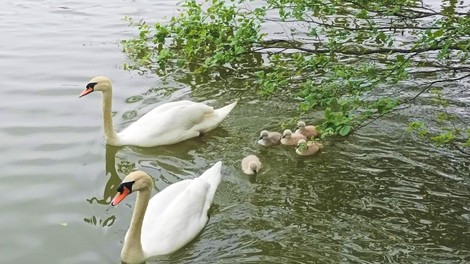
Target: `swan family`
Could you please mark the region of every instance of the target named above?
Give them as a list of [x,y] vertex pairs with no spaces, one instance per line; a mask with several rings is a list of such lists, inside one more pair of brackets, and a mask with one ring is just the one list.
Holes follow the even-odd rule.
[[[116,195],[111,202],[111,206],[116,206],[132,193],[137,193],[134,209],[128,230],[125,236],[121,253],[121,260],[129,264],[145,262],[149,257],[170,254],[180,249],[196,237],[202,230],[209,220],[208,211],[213,201],[217,188],[221,181],[222,161],[218,161],[198,177],[177,182],[170,185],[152,197],[153,181],[152,177],[143,171],[136,171],[129,173],[118,186]],[[121,146],[129,145],[143,147],[150,147],[174,144],[185,140],[203,135],[219,126],[238,103],[234,102],[218,109],[209,106],[203,103],[199,103],[186,100],[165,103],[156,107],[144,115],[120,132],[115,131],[112,118],[112,87],[111,80],[103,75],[91,79],[79,97],[98,91],[102,93],[103,107],[103,124],[106,143],[110,145]],[[306,142],[307,137],[316,136],[316,128],[299,121],[297,131],[285,130],[282,135],[277,132],[261,131],[258,144],[265,146],[271,146],[279,144],[288,145],[297,145],[298,155],[310,155],[314,148],[317,152],[320,146],[311,142]],[[242,170],[245,174],[252,175],[258,174],[262,167],[260,159],[254,155],[249,155],[241,160]]]

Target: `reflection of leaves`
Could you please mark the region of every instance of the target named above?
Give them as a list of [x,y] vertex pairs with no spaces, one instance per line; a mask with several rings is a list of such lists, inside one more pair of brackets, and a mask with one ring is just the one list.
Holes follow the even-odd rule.
[[144,95],[161,96],[170,96],[175,92],[179,90],[175,87],[155,87],[157,88],[152,88],[147,91]]
[[104,220],[99,219],[99,220],[95,217],[97,216],[92,216],[88,218],[84,218],[83,220],[87,223],[93,225],[99,225],[103,227],[109,227],[113,225],[116,219],[116,216],[112,215],[113,216],[110,216]]
[[128,103],[133,103],[143,100],[143,96],[139,95],[134,95],[136,96],[132,96],[128,98],[125,100],[127,104]]
[[126,175],[135,170],[135,163],[127,161],[124,160],[117,164],[117,171],[121,173]]
[[103,227],[108,226],[108,227],[114,224],[114,223],[116,219],[117,218],[113,215],[109,217],[102,222],[102,225]]
[[122,116],[124,120],[130,120],[136,117],[137,115],[137,111],[133,110],[129,111],[126,111]]

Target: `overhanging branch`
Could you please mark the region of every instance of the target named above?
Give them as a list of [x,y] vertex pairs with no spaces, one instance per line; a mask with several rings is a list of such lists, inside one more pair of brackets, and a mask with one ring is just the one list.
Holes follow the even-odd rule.
[[[363,122],[357,126],[356,130],[360,129],[383,117],[392,113],[400,111],[404,109],[411,107],[409,103],[415,100],[422,94],[427,91],[434,85],[438,83],[451,82],[453,82],[461,80],[470,77],[470,74],[469,74],[459,77],[455,78],[438,80],[427,83],[423,89],[418,92],[415,96],[403,102],[397,107],[383,113],[373,118]],[[458,149],[458,147],[454,146],[455,147]],[[467,152],[462,152],[465,153]]]
[[[358,56],[362,55],[381,54],[385,54],[398,53],[403,54],[418,53],[422,53],[432,51],[437,51],[442,49],[443,47],[440,46],[423,48],[408,48],[410,49],[402,48],[370,48],[362,46],[358,48],[359,50],[354,50],[345,48],[339,49],[313,49],[302,47],[297,46],[293,46],[293,42],[286,40],[270,40],[262,43],[258,43],[260,47],[252,50],[258,52],[263,50],[272,49],[284,48],[315,54],[337,53],[347,55],[354,55]],[[446,48],[449,50],[455,50],[459,51],[464,50],[457,45],[453,45]],[[286,43],[292,45],[289,47],[283,47],[269,46],[278,43]]]

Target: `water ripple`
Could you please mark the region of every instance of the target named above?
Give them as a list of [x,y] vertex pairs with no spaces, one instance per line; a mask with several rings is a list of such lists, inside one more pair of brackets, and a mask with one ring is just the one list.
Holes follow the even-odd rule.
[[[0,44],[4,90],[0,107],[0,128],[2,161],[0,219],[2,236],[9,239],[0,249],[0,263],[118,263],[123,239],[131,218],[135,196],[130,197],[121,207],[110,207],[109,203],[123,177],[132,170],[142,169],[154,178],[156,193],[172,183],[199,175],[219,159],[223,161],[223,178],[216,195],[207,226],[195,240],[175,254],[150,259],[148,263],[470,263],[469,227],[470,222],[469,191],[469,160],[453,152],[416,141],[405,131],[404,125],[415,113],[433,113],[435,106],[423,106],[381,120],[345,139],[332,139],[325,143],[325,149],[313,158],[299,158],[292,148],[281,146],[265,148],[255,143],[261,129],[281,131],[293,127],[298,116],[296,102],[290,103],[274,98],[268,102],[247,90],[251,81],[242,75],[237,78],[217,76],[205,83],[199,83],[195,75],[175,74],[176,81],[124,73],[120,67],[126,61],[117,42],[135,33],[121,19],[126,15],[157,21],[175,13],[175,2],[149,1],[101,2],[66,0],[59,3],[44,1],[8,1],[0,3],[0,22],[4,27]],[[101,115],[101,96],[94,94],[81,99],[76,98],[90,77],[99,74],[111,75],[115,87],[113,105],[115,125],[119,130],[156,106],[165,102],[186,99],[203,102],[218,107],[238,99],[238,105],[220,127],[201,138],[192,139],[176,145],[151,148],[113,147],[104,145]],[[257,154],[265,166],[253,181],[241,172],[240,161],[247,154]],[[452,111],[467,117],[461,97],[453,101]],[[313,121],[322,119],[317,113],[304,117]]]

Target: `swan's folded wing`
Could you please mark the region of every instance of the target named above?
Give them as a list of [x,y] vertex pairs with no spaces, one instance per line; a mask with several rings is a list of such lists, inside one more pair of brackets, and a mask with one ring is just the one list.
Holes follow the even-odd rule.
[[169,204],[189,186],[194,179],[187,179],[182,181],[170,185],[152,197],[149,201],[148,208],[153,211],[158,212],[163,212]]
[[150,111],[149,113],[153,111],[160,112],[160,113],[165,111],[173,109],[178,107],[187,105],[194,104],[194,102],[187,100],[180,100],[182,101],[167,102],[160,105],[159,105]]
[[[184,185],[186,188],[176,195],[176,190],[172,190],[173,194],[163,199],[158,199],[149,203],[143,224],[141,237],[143,249],[146,255],[151,256],[166,254],[171,253],[179,249],[194,239],[203,228],[208,220],[207,211],[205,208],[206,197],[211,186],[205,181],[197,178]],[[170,202],[165,206],[161,207],[153,202]],[[167,200],[170,196],[174,198],[171,202]]]
[[181,106],[175,114],[175,122],[177,122],[179,127],[183,127],[187,129],[191,129],[192,128],[203,121],[206,115],[214,113],[214,109],[211,107],[201,103],[194,103],[190,105]]
[[162,105],[157,107],[142,117],[118,134],[122,141],[127,145],[152,146],[173,144],[190,138],[198,136],[200,131],[193,129],[195,125],[203,120],[205,115],[214,111],[213,108],[201,103],[196,103],[189,101],[182,101],[178,102],[174,102]]

